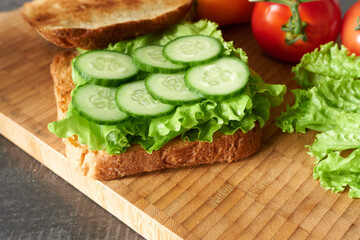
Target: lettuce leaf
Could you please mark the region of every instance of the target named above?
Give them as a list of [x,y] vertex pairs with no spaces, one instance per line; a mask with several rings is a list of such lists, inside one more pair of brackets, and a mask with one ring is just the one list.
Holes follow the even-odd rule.
[[337,127],[333,129],[320,133],[316,135],[316,139],[313,145],[309,146],[310,152],[311,155],[316,157],[316,163],[320,162],[324,158],[332,152],[337,151],[341,151],[351,149],[360,148],[360,124],[359,120],[360,118],[360,114],[348,114],[344,113],[343,115],[339,117],[339,123]]
[[336,193],[339,192],[344,191],[346,186],[349,186],[349,196],[353,198],[360,198],[360,149],[358,148],[352,152],[347,158],[341,157],[339,150],[329,154],[327,158],[323,160],[314,167],[313,175],[314,179],[318,179],[322,187],[327,190],[330,190]]
[[301,62],[292,69],[295,75],[295,79],[299,85],[303,88],[308,88],[314,86],[317,82],[322,80],[324,75],[335,79],[348,78],[352,79],[356,79],[360,77],[360,58],[356,57],[355,54],[350,54],[346,47],[342,45],[339,49],[338,45],[332,42],[330,42],[310,53],[305,54],[302,58]]
[[[62,138],[78,135],[78,141],[83,144],[89,146],[89,150],[98,150],[105,149],[110,154],[117,154],[125,152],[132,142],[141,144],[146,151],[151,152],[159,149],[169,141],[175,137],[180,135],[183,140],[194,141],[196,140],[212,142],[213,133],[219,130],[225,134],[232,134],[240,128],[243,132],[248,132],[254,127],[257,120],[262,128],[269,117],[269,108],[279,103],[285,94],[286,88],[282,85],[276,85],[264,84],[260,78],[256,77],[252,77],[249,81],[254,85],[258,84],[265,88],[259,87],[254,92],[248,91],[235,97],[218,102],[207,100],[190,105],[185,105],[177,107],[176,111],[171,114],[147,120],[140,120],[131,118],[121,124],[108,126],[95,124],[90,122],[79,115],[70,103],[65,119],[48,124],[49,131]],[[273,93],[280,94],[276,97]],[[271,96],[270,101],[266,96]]]
[[[257,74],[252,73],[247,86],[243,93],[232,98],[221,101],[204,100],[201,102],[189,105],[178,106],[173,113],[152,119],[142,120],[131,118],[120,124],[110,126],[94,124],[79,115],[70,103],[65,119],[50,123],[48,127],[49,131],[62,138],[78,135],[78,141],[82,144],[87,145],[90,150],[105,150],[110,154],[119,154],[125,152],[131,143],[138,143],[149,153],[160,148],[175,137],[180,136],[183,140],[194,141],[212,141],[214,132],[220,131],[226,134],[232,134],[239,129],[246,133],[252,129],[257,121],[262,127],[269,118],[269,107],[280,105],[287,88],[283,85],[265,84]],[[224,46],[223,55],[233,55],[247,62],[246,54],[240,49],[235,49],[232,42],[225,42],[220,31],[215,23],[203,20],[196,23],[183,23],[173,26],[166,30],[142,36],[132,40],[122,41],[108,47],[108,49],[130,54],[138,47],[151,44],[165,44],[176,37],[192,34],[198,34],[212,36],[220,40]],[[73,70],[73,80],[76,86],[83,84],[84,80]],[[147,73],[139,73],[139,78],[144,78]]]
[[318,82],[318,86],[307,90],[296,89],[292,91],[295,96],[295,102],[293,106],[287,106],[286,112],[276,119],[277,125],[284,131],[291,133],[295,131],[304,133],[308,129],[323,132],[338,127],[343,121],[341,117],[344,113],[360,113],[360,81],[356,81],[347,79],[340,79],[327,78],[327,80]]
[[[346,48],[342,46],[340,48],[332,42],[321,46],[320,50],[304,55],[301,61],[293,70],[295,74],[295,78],[302,87],[308,89],[297,89],[292,91],[295,96],[295,104],[287,107],[286,111],[276,119],[276,123],[282,130],[290,133],[295,131],[304,133],[308,129],[318,131],[315,142],[308,147],[310,151],[310,155],[316,157],[313,178],[318,179],[322,187],[337,192],[343,191],[349,185],[349,197],[360,197],[360,83],[360,58],[349,54]],[[353,152],[346,157],[342,157],[349,151]]]
[[70,104],[67,111],[66,116],[63,120],[59,121],[52,122],[48,124],[48,130],[56,135],[61,138],[67,138],[72,136],[77,135],[79,142],[84,144],[89,143],[89,149],[94,150],[105,149],[107,144],[106,140],[102,134],[101,125],[90,122],[86,119],[80,116],[74,108],[72,104]]

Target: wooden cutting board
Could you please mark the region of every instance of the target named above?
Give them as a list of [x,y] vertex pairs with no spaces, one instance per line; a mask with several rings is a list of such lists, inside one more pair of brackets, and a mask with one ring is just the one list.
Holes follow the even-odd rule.
[[[52,82],[49,72],[49,65],[55,53],[61,50],[44,40],[29,26],[22,20],[18,11],[0,14],[0,133],[6,137],[111,213],[146,238],[153,239],[265,239],[307,238],[356,239],[360,237],[360,201],[351,199],[345,193],[336,194],[323,190],[312,177],[313,159],[309,157],[304,145],[313,143],[315,133],[299,134],[283,134],[275,126],[273,120],[284,108],[284,104],[272,111],[272,119],[264,130],[264,143],[260,151],[248,159],[234,163],[163,171],[133,176],[111,181],[96,181],[80,175],[73,171],[64,155],[64,147],[61,140],[47,131],[47,123],[56,120],[56,109]],[[286,84],[290,89],[296,87],[291,78],[290,65],[277,62],[264,55],[252,36],[250,26],[235,26],[224,28],[225,40],[234,40],[236,47],[241,47],[248,53],[250,66],[260,73],[266,82]],[[292,94],[287,94],[285,102],[291,102],[293,98]]]

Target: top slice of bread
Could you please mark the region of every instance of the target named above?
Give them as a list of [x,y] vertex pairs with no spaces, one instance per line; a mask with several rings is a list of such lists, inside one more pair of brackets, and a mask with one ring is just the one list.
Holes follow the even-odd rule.
[[159,30],[171,25],[182,19],[191,8],[193,0],[91,0],[36,0],[24,4],[22,12],[23,18],[29,23],[46,39],[59,46],[68,48],[77,47],[85,49],[93,49],[106,48],[109,43],[114,43],[123,40]]
[[[150,154],[143,150],[141,146],[137,144],[132,145],[125,153],[117,155],[109,155],[104,150],[98,151],[91,151],[86,146],[79,143],[76,136],[63,140],[66,146],[66,153],[67,157],[74,167],[82,174],[100,180],[108,180],[138,173],[154,171],[167,168],[175,168],[180,167],[195,166],[203,164],[211,164],[217,162],[231,162],[245,158],[255,153],[259,148],[261,144],[261,130],[258,125],[246,134],[239,130],[234,135],[225,135],[219,132],[215,132],[213,143],[194,141],[195,142],[182,141],[179,137],[172,140],[160,149]],[[76,55],[72,52],[67,51],[59,53],[55,56],[51,65],[51,74],[53,78],[55,94],[57,105],[58,118],[61,119],[65,117],[68,106],[71,100],[71,91],[74,87],[71,77],[71,61]]]

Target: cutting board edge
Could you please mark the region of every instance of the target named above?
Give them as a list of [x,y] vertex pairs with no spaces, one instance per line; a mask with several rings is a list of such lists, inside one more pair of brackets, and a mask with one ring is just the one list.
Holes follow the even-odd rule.
[[[166,227],[144,212],[107,186],[103,182],[86,177],[79,174],[71,167],[69,162],[64,155],[60,153],[44,142],[39,138],[8,117],[0,111],[0,134],[12,142],[50,170],[77,189],[107,211],[138,233],[147,239],[184,239]],[[61,167],[55,166],[51,163],[59,161],[46,162],[46,157],[56,158],[62,162]],[[107,202],[116,200],[116,204]],[[139,224],[139,219],[143,220]],[[118,206],[118,208],[113,207]]]

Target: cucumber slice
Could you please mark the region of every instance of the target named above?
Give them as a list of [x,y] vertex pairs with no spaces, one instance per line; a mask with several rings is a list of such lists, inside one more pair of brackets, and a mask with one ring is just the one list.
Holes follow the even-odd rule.
[[115,94],[116,103],[118,107],[129,115],[138,118],[144,118],[155,117],[168,114],[174,110],[175,106],[162,103],[152,98],[145,87],[145,80],[136,81],[124,84],[119,87],[118,88]]
[[147,89],[153,98],[162,102],[165,103],[176,105],[191,104],[199,101],[203,98],[195,93],[189,91],[185,85],[184,78],[185,73],[181,73],[173,74],[155,74],[151,75],[145,80],[145,84]]
[[114,125],[123,121],[128,118],[128,115],[118,109],[115,102],[115,96],[116,88],[112,87],[104,87],[87,83],[76,88],[73,95],[72,99],[72,103],[75,108],[81,116],[92,122],[103,125]]
[[125,54],[114,51],[104,50],[95,50],[93,51],[89,51],[77,57],[74,64],[74,69],[78,72],[79,76],[89,82],[89,83],[104,86],[117,86],[124,82],[129,80],[135,76],[139,71],[137,67],[133,64],[131,57]]
[[208,99],[219,100],[230,97],[239,93],[246,85],[248,81],[250,73],[248,66],[244,62],[237,58],[233,57],[223,57],[212,62],[204,65],[193,67],[188,70],[185,75],[185,83],[188,88],[192,91],[197,93],[202,96]]
[[185,70],[188,67],[181,65],[172,63],[166,59],[163,55],[163,46],[156,46],[153,45],[141,47],[136,49],[132,55],[134,64],[140,69],[147,72],[156,73],[174,73]]
[[170,62],[190,66],[194,66],[209,62],[219,57],[222,51],[223,47],[219,40],[215,38],[207,36],[197,35],[187,36],[177,38],[171,41],[165,45],[163,52],[164,55]]

